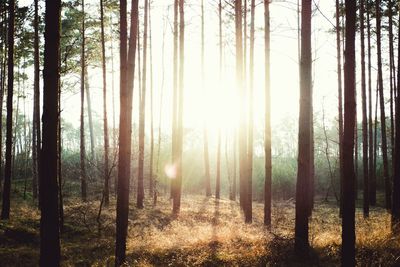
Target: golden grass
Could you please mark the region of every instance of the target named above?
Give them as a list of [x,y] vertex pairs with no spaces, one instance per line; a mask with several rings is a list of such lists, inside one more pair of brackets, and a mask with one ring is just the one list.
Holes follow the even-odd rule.
[[[310,223],[310,243],[313,248],[309,257],[300,259],[293,253],[294,219],[294,201],[282,201],[273,203],[273,226],[270,233],[263,225],[263,204],[253,203],[253,224],[245,224],[238,203],[224,199],[218,201],[214,199],[201,196],[184,196],[180,213],[178,217],[171,216],[171,202],[162,198],[155,208],[149,202],[143,210],[137,210],[132,203],[130,210],[127,249],[128,266],[321,266],[337,266],[340,262],[341,223],[336,206],[331,203],[316,203]],[[78,199],[66,203],[65,212],[65,226],[62,235],[62,266],[113,266],[115,221],[115,202],[112,201],[110,207],[103,210],[100,228],[96,221],[99,202],[95,201],[82,204]],[[10,222],[0,221],[0,266],[31,266],[37,264],[39,239],[38,233],[40,213],[27,203],[19,202],[13,206]],[[364,219],[361,210],[356,211],[357,235],[357,261],[360,266],[391,266],[400,265],[400,238],[392,236],[390,229],[390,215],[382,208],[373,208],[369,219]]]

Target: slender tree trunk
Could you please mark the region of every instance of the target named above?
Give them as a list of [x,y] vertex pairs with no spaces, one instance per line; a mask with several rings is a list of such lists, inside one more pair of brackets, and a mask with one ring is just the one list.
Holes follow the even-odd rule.
[[[173,35],[173,95],[172,106],[173,104],[172,111],[172,149],[171,153],[172,157],[172,163],[174,168],[177,168],[178,161],[177,154],[177,116],[178,108],[177,110],[178,102],[178,35],[179,37],[178,28],[178,0],[174,0],[174,12]],[[171,177],[171,192],[170,196],[172,199],[175,197],[177,184],[176,181],[176,177]]]
[[270,19],[269,4],[269,0],[264,0],[264,39],[265,45],[264,49],[265,57],[265,127],[264,140],[265,162],[265,170],[264,193],[264,223],[270,230],[271,226],[271,219],[272,197],[272,192],[271,188],[272,184],[272,164],[271,141],[271,114],[270,79]]
[[367,101],[366,84],[365,61],[365,42],[364,23],[365,5],[365,1],[361,0],[360,5],[360,14],[361,50],[361,86],[362,108],[362,126],[363,148],[363,211],[364,217],[369,217],[369,189],[368,156],[368,133],[367,110]]
[[101,33],[102,55],[102,65],[103,87],[103,120],[104,142],[104,193],[103,191],[104,197],[104,205],[107,207],[109,204],[109,186],[110,188],[109,181],[110,176],[109,169],[109,144],[108,129],[107,106],[107,96],[106,61],[105,35],[104,30],[104,13],[103,0],[100,0],[100,15]]
[[1,57],[2,59],[0,63],[1,64],[0,89],[0,145],[0,194],[2,191],[2,186],[1,188],[3,177],[3,122],[3,107],[5,87],[6,73],[7,55],[8,51],[6,43],[7,43],[7,13],[6,2],[4,1],[2,6],[3,10],[2,19],[2,31],[1,36],[3,41],[2,44]]
[[369,172],[368,176],[369,176],[368,194],[369,200],[369,204],[375,205],[376,199],[376,190],[373,190],[372,184],[375,184],[374,159],[374,152],[373,129],[373,117],[372,112],[373,108],[372,103],[372,94],[371,59],[371,33],[370,12],[370,8],[367,4],[367,32],[368,54],[368,97],[369,111],[368,109],[369,115],[369,130],[368,128],[369,134]]
[[119,133],[118,172],[117,205],[116,228],[116,238],[115,261],[115,266],[120,266],[125,262],[126,256],[126,243],[128,224],[129,202],[129,184],[131,173],[131,142],[132,120],[132,101],[134,80],[136,48],[138,33],[138,0],[132,0],[131,11],[131,22],[130,24],[131,32],[129,40],[129,52],[127,48],[127,5],[126,0],[120,0],[120,108],[122,112],[120,112]]
[[345,48],[345,55],[344,78],[345,83],[344,97],[345,101],[344,120],[343,153],[343,201],[342,232],[342,266],[356,266],[355,256],[355,180],[353,152],[354,146],[354,139],[355,117],[356,108],[355,93],[355,49],[356,21],[356,2],[351,0],[346,0],[346,25]]
[[4,176],[3,191],[2,208],[1,215],[1,219],[9,219],[10,209],[10,198],[11,184],[12,142],[12,131],[13,127],[12,125],[13,115],[12,117],[13,109],[13,92],[14,88],[13,84],[14,80],[14,36],[15,4],[15,0],[10,0],[8,4],[8,42],[7,75],[7,118],[6,125],[7,129],[6,136],[6,151]]
[[58,112],[59,116],[58,125],[58,148],[57,152],[58,178],[58,182],[59,208],[60,230],[60,232],[62,232],[64,227],[64,217],[63,196],[63,192],[62,165],[62,141],[61,120],[61,84],[59,84],[58,89]]
[[155,190],[155,180],[153,176],[154,151],[154,118],[153,95],[154,88],[153,69],[153,58],[152,39],[151,16],[151,2],[149,2],[148,12],[149,20],[149,37],[150,59],[150,153],[149,176],[149,186],[150,196],[154,196]]
[[82,27],[81,29],[82,33],[81,56],[81,90],[80,95],[81,99],[80,122],[80,163],[81,193],[81,197],[83,201],[87,201],[87,181],[85,161],[85,148],[84,113],[84,103],[85,81],[86,72],[85,49],[85,11],[84,7],[85,3],[84,0],[81,0],[82,10]]
[[386,120],[385,113],[383,80],[382,71],[382,63],[381,40],[381,23],[380,0],[376,0],[375,4],[376,14],[377,48],[377,62],[378,74],[379,94],[380,106],[381,128],[382,148],[382,152],[384,173],[383,173],[385,185],[385,206],[387,210],[391,210],[391,184],[389,175],[389,171],[387,149],[386,124]]
[[[203,131],[204,145],[204,153],[205,175],[205,181],[206,197],[211,196],[211,187],[210,174],[209,153],[208,142],[207,119],[204,113],[205,118],[204,119]],[[205,19],[204,16],[204,0],[201,0],[201,76],[202,90],[206,96],[205,79],[205,49],[204,24]],[[219,1],[219,7],[218,5],[219,15],[219,26],[221,29],[221,1]],[[204,103],[205,111],[206,109],[206,103]]]
[[173,199],[173,213],[178,214],[180,210],[181,200],[182,174],[182,163],[183,141],[183,103],[184,73],[184,54],[185,48],[184,44],[185,30],[184,7],[184,0],[179,0],[179,63],[178,84],[179,82],[178,94],[177,127],[177,158],[176,179],[176,193]]
[[342,141],[343,135],[343,109],[342,98],[343,100],[342,91],[343,93],[342,84],[342,65],[341,61],[342,57],[341,48],[340,25],[340,5],[339,0],[336,0],[336,35],[337,57],[337,62],[338,84],[338,118],[339,130],[338,134],[339,144],[339,166],[340,172],[339,170],[340,184],[340,214],[342,214],[343,204],[342,197],[343,199],[343,187],[342,189],[343,181],[343,145]]
[[221,180],[220,182],[221,176],[220,178],[221,174],[221,132],[219,129],[218,134],[218,140],[217,151],[217,155],[216,174],[216,180],[215,195],[216,199],[220,199],[220,193],[221,185],[220,187]]
[[394,49],[393,42],[394,44],[393,31],[393,4],[392,0],[388,0],[388,16],[389,48],[389,60],[390,92],[390,127],[391,155],[392,171],[394,171],[394,151],[395,141],[394,142],[395,135],[394,108],[396,86],[395,83],[395,78],[394,55]]
[[253,162],[254,130],[254,84],[254,54],[255,32],[255,0],[251,0],[251,11],[250,34],[250,38],[249,71],[249,94],[248,115],[249,113],[248,122],[248,160],[248,193],[247,191],[248,199],[248,219],[250,223],[252,220],[252,190],[253,168]]
[[400,51],[400,27],[398,33],[398,56],[397,83],[395,103],[396,112],[395,121],[395,146],[394,171],[393,182],[392,203],[393,201],[391,212],[392,216],[391,221],[392,231],[396,234],[400,232],[400,115],[399,117],[400,111]]
[[60,85],[59,62],[60,32],[61,0],[46,0],[45,23],[45,41],[43,77],[44,81],[43,94],[43,114],[42,118],[43,126],[43,139],[40,164],[42,164],[39,181],[40,185],[40,205],[41,209],[40,232],[40,266],[60,266],[59,212],[58,207],[57,168],[57,151],[58,129],[57,131],[59,117],[58,110],[58,89]]
[[92,116],[91,97],[90,88],[88,70],[88,66],[86,63],[86,58],[85,60],[85,70],[84,68],[85,74],[84,79],[86,95],[87,106],[88,120],[89,131],[90,143],[90,158],[91,164],[94,164],[95,154],[95,144],[94,137],[93,120]]
[[142,77],[141,97],[139,103],[139,152],[138,171],[137,208],[143,208],[144,190],[144,157],[145,135],[145,107],[146,101],[147,79],[147,46],[148,24],[148,0],[145,0],[144,15],[144,21],[143,44],[143,62]]
[[311,159],[311,114],[312,110],[311,106],[312,96],[312,70],[311,41],[311,0],[302,0],[301,41],[300,81],[300,105],[299,128],[299,136],[298,169],[296,189],[296,205],[295,228],[295,250],[299,253],[303,253],[308,250],[309,245],[308,236],[309,199],[311,167],[310,163]]
[[38,171],[39,161],[40,143],[40,83],[40,69],[39,54],[39,34],[38,29],[39,25],[38,12],[38,0],[35,0],[34,3],[35,8],[34,15],[34,78],[34,103],[33,107],[32,138],[32,185],[33,199],[36,201],[38,192],[38,183],[39,169]]

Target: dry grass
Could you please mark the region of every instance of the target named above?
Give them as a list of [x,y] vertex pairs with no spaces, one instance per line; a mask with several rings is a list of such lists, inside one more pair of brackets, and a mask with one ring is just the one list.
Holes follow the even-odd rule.
[[[241,212],[237,203],[224,199],[219,201],[201,196],[184,196],[181,212],[176,219],[171,214],[169,200],[163,200],[155,207],[149,204],[142,210],[138,210],[132,205],[130,209],[129,229],[127,246],[128,266],[321,266],[337,266],[340,262],[341,222],[337,215],[339,210],[330,203],[317,203],[310,223],[310,241],[313,248],[308,257],[300,259],[293,254],[294,201],[275,203],[273,211],[273,227],[271,233],[263,227],[263,205],[254,202],[253,225],[244,224]],[[62,266],[113,266],[115,202],[103,211],[100,227],[96,221],[99,202],[91,202],[82,204],[78,201],[72,201],[66,204],[65,213],[65,225],[62,235]],[[13,206],[10,222],[0,221],[0,266],[34,266],[38,263],[39,227],[39,212],[27,204],[20,201]],[[360,266],[391,266],[400,265],[400,244],[399,237],[393,237],[390,231],[390,216],[382,208],[373,208],[369,219],[364,219],[361,212],[357,209],[357,261]]]

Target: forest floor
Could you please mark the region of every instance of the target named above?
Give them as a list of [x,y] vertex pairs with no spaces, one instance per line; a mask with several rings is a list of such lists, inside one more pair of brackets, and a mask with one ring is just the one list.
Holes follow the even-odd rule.
[[[274,202],[272,231],[268,232],[263,225],[263,205],[257,202],[253,206],[253,224],[245,224],[238,203],[224,199],[217,201],[213,198],[185,195],[182,199],[182,205],[179,217],[175,218],[171,215],[171,201],[161,199],[156,207],[147,202],[146,208],[138,211],[131,201],[129,220],[129,229],[127,245],[128,266],[336,266],[340,264],[341,223],[335,203],[317,202],[313,214],[310,225],[310,241],[312,248],[310,255],[302,259],[296,257],[293,250],[294,220],[294,201]],[[76,199],[65,202],[65,224],[62,234],[62,266],[113,266],[115,223],[115,200],[111,201],[109,208],[103,209],[100,224],[96,220],[99,207],[99,201],[83,203]],[[11,217],[10,221],[0,221],[0,266],[37,266],[39,251],[39,211],[27,202],[13,201]],[[357,209],[356,217],[357,223],[357,260],[359,266],[400,266],[400,237],[393,237],[390,231],[390,217],[383,208],[372,208],[370,219],[364,219],[361,210]]]

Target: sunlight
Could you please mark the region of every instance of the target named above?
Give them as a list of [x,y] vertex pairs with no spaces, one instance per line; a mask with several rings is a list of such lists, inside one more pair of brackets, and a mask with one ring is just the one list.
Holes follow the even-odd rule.
[[177,169],[176,164],[166,164],[164,168],[164,171],[167,177],[171,179],[177,178],[176,177],[177,173]]

